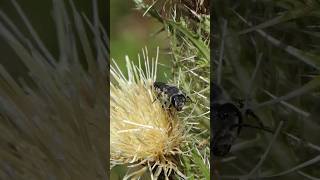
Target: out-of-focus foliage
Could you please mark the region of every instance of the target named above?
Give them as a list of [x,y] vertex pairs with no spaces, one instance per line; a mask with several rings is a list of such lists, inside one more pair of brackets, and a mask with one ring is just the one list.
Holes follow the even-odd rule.
[[[212,15],[214,28],[212,34],[214,42],[213,59],[215,67],[214,80],[220,84],[232,100],[243,99],[247,107],[252,108],[265,125],[275,130],[283,122],[280,133],[275,135],[254,129],[244,128],[237,142],[233,147],[229,156],[225,158],[217,159],[214,164],[215,173],[225,179],[250,179],[254,178],[277,179],[306,179],[319,178],[320,144],[320,120],[319,116],[320,106],[320,70],[320,23],[320,2],[316,0],[301,1],[297,0],[244,1],[224,0],[214,1]],[[245,123],[255,124],[255,120],[244,118]],[[275,142],[271,141],[273,136],[277,136]]]
[[[13,7],[0,12],[0,37],[2,45],[12,50],[15,56],[19,58],[19,63],[7,64],[0,60],[0,128],[1,132],[0,139],[0,179],[32,179],[36,180],[51,179],[105,179],[108,169],[107,138],[107,103],[108,68],[107,59],[109,55],[106,32],[102,25],[98,16],[98,1],[92,1],[93,14],[95,18],[89,18],[84,12],[82,15],[73,1],[52,0],[50,8],[52,15],[48,12],[41,14],[51,20],[56,31],[54,35],[58,52],[54,53],[45,45],[49,42],[42,39],[32,22],[33,18],[28,17],[30,9],[23,7],[16,0],[10,2]],[[15,66],[25,66],[25,71],[17,74],[9,72]],[[12,20],[12,17],[7,14],[8,11],[16,13],[21,23]]]
[[[17,1],[23,9],[26,9],[25,13],[31,23],[36,30],[39,36],[43,41],[48,50],[52,53],[54,57],[57,57],[59,53],[59,49],[57,45],[58,41],[56,34],[56,29],[55,22],[53,18],[52,9],[52,4],[53,4],[51,0],[44,0],[40,1]],[[22,64],[19,58],[11,48],[1,41],[0,46],[1,62],[11,74],[15,77],[22,76],[27,77],[26,72],[27,69]],[[19,29],[23,32],[27,32],[27,28],[25,27],[24,23],[19,16],[15,10],[10,0],[2,0],[0,3],[1,10],[12,20]],[[92,10],[91,1],[83,0],[76,0],[75,4],[80,12],[87,15],[89,19],[92,19]],[[99,1],[98,3],[99,5],[99,12],[104,12],[99,14],[99,18],[101,19],[101,23],[106,27],[107,20],[106,5],[107,3]],[[32,38],[30,34],[26,33],[25,36],[28,38]],[[69,12],[72,10],[68,7],[66,7]],[[69,2],[68,0],[64,0],[65,4]]]

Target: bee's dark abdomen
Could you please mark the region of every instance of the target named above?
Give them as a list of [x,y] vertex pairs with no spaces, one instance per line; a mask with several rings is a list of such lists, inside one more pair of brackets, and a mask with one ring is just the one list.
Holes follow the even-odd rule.
[[153,86],[157,89],[158,89],[162,90],[168,86],[166,83],[160,82],[154,82]]
[[160,91],[160,92],[164,92],[166,94],[171,97],[172,96],[176,94],[179,94],[181,91],[175,86],[169,85],[165,83],[161,82],[154,82],[154,84],[153,84],[155,88],[156,89]]
[[182,93],[178,88],[173,86],[171,86],[167,87],[166,95],[167,93],[169,96],[178,95],[182,94]]

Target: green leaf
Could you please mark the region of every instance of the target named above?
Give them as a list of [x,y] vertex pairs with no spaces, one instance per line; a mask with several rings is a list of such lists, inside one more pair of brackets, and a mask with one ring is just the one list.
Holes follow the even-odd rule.
[[195,163],[199,169],[202,175],[203,174],[207,180],[211,179],[210,178],[210,172],[208,167],[205,163],[202,158],[194,148],[192,151],[192,154],[193,152],[192,156]]
[[192,172],[190,171],[192,171],[190,163],[190,161],[186,156],[182,156],[183,161],[184,163],[186,176],[191,180],[194,180],[194,176]]
[[198,49],[205,59],[209,60],[210,58],[210,51],[208,46],[206,45],[205,44],[198,35],[196,35],[191,32],[180,23],[179,23],[172,21],[166,21],[169,25],[170,26],[182,33],[185,37],[190,40],[193,45]]

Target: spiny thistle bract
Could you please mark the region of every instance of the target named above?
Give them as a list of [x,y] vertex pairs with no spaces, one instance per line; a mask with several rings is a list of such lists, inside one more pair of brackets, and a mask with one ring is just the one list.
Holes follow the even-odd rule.
[[[107,37],[100,25],[97,14],[97,2],[93,1],[95,17],[93,25],[86,17],[87,23],[85,23],[73,4],[70,0],[71,13],[66,11],[65,4],[60,0],[53,0],[53,13],[56,25],[60,52],[57,58],[46,48],[22,10],[16,1],[12,1],[18,13],[27,27],[28,33],[21,32],[14,22],[1,11],[0,16],[0,36],[13,50],[27,68],[30,76],[16,77],[9,74],[5,67],[0,66],[0,179],[28,179],[32,180],[55,179],[75,179],[79,180],[98,179],[105,179],[109,160],[107,152],[107,100],[108,93],[106,88],[108,71],[107,66],[108,48],[103,39]],[[80,51],[85,52],[85,57],[80,57]],[[86,25],[90,27],[92,31],[87,31]],[[96,38],[89,39],[89,34]],[[31,38],[25,35],[31,33]],[[70,19],[67,14],[74,16]],[[90,43],[97,45],[91,47]]]
[[144,53],[145,65],[145,72],[143,71],[139,58],[139,66],[137,66],[126,57],[126,64],[128,75],[126,78],[115,62],[111,67],[111,74],[110,91],[111,89],[110,102],[110,141],[111,165],[125,164],[134,167],[140,166],[140,169],[126,176],[125,178],[137,178],[143,175],[144,172],[149,169],[151,174],[151,179],[156,179],[162,174],[166,179],[174,172],[178,175],[184,177],[184,175],[180,172],[178,163],[176,157],[184,152],[181,149],[186,140],[186,128],[184,122],[177,117],[176,114],[171,114],[168,109],[163,108],[160,101],[155,100],[156,96],[153,88],[153,84],[156,80],[157,68],[157,61],[152,60],[150,65],[147,53]]

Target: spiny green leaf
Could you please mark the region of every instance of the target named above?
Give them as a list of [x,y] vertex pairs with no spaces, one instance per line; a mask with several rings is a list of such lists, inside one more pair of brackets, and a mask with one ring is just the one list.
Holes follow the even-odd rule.
[[194,180],[194,174],[193,174],[191,169],[189,157],[188,159],[186,156],[182,156],[183,161],[184,163],[186,176],[191,180]]
[[171,26],[176,29],[184,35],[191,41],[193,45],[197,47],[197,48],[203,56],[206,59],[210,59],[210,52],[208,46],[206,46],[202,40],[201,40],[199,36],[194,34],[189,30],[183,26],[179,23],[172,21],[167,21],[167,23]]
[[197,152],[194,148],[192,151],[193,152],[192,156],[195,163],[201,172],[201,174],[203,174],[207,180],[211,179],[210,178],[210,174],[208,166],[206,165],[202,158]]

